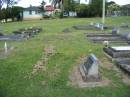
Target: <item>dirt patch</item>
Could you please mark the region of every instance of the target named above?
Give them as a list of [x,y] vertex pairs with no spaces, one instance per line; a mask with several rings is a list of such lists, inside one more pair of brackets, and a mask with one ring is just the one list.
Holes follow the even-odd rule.
[[69,77],[69,81],[67,85],[76,87],[80,88],[91,87],[95,87],[102,86],[100,87],[105,86],[106,86],[110,84],[111,81],[103,77],[102,76],[102,80],[98,82],[86,82],[83,80],[81,75],[79,71],[79,66],[75,66],[71,72],[71,75]]
[[40,72],[46,72],[47,70],[47,66],[45,65],[47,65],[50,58],[56,54],[56,52],[54,46],[48,46],[44,48],[43,52],[42,57],[33,67],[33,69],[30,75],[29,74],[29,78],[33,76],[34,75],[35,75]]
[[122,80],[124,84],[130,85],[130,77],[125,75],[124,75]]
[[111,70],[114,66],[113,64],[109,62],[107,58],[104,58],[101,60],[102,62],[101,66],[104,68],[109,69],[107,70]]

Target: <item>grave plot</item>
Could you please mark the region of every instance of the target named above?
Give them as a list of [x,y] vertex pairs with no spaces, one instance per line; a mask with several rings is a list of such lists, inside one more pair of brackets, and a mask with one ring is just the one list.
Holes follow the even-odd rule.
[[42,28],[38,27],[31,27],[29,28],[23,29],[19,29],[19,30],[12,32],[15,34],[25,34],[31,36],[35,35],[41,32],[42,30]]
[[123,28],[129,28],[128,24],[127,23],[123,23],[118,27]]
[[99,68],[98,70],[100,62],[99,61],[96,57],[96,56],[92,54],[92,55],[89,56],[86,60],[83,65],[81,65],[79,69],[82,77],[84,81],[100,81],[101,79],[101,75],[99,73]]
[[130,43],[130,36],[129,38],[130,34],[130,33],[126,33],[128,34],[121,35],[117,34],[113,34],[105,35],[106,34],[102,35],[91,35],[87,36],[89,40],[90,40],[95,43],[100,43],[106,41],[118,43]]
[[126,58],[130,58],[130,46],[119,46],[117,47],[109,47],[103,48],[104,51],[108,57],[109,58],[115,60],[115,59]]
[[26,38],[22,35],[18,34],[19,35],[8,35],[0,36],[0,41],[11,41],[22,40]]
[[116,66],[118,66],[130,75],[130,59],[119,59],[114,62],[118,65]]
[[20,29],[16,31],[12,32],[15,34],[11,35],[6,35],[0,36],[0,41],[13,41],[22,40],[26,39],[26,40],[32,37],[38,33],[40,33],[42,30],[42,28],[38,27],[33,27],[25,29]]
[[112,27],[111,26],[107,26],[99,23],[93,24],[93,23],[89,25],[77,25],[73,26],[74,29],[79,30],[99,30],[112,29]]
[[86,33],[86,36],[89,37],[106,37],[117,36],[121,36],[117,33],[119,32],[118,28],[113,28],[111,33],[102,32],[98,33]]
[[101,65],[101,63],[94,54],[92,54],[87,58],[85,58],[83,63],[79,66],[76,67],[75,65],[74,70],[71,71],[73,72],[72,75],[70,77],[71,82],[67,84],[69,84],[73,86],[78,86],[79,88],[92,87],[105,86],[109,84],[110,82],[111,81],[107,79],[102,76],[99,70],[99,65]]

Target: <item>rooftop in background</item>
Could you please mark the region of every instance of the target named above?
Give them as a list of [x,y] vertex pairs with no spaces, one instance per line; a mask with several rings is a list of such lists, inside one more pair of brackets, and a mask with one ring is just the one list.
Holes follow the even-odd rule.
[[54,11],[54,7],[51,5],[47,5],[45,8],[46,11]]
[[23,9],[27,10],[25,11],[31,11],[29,10],[34,11],[39,11],[40,9],[40,7],[36,6],[31,6]]

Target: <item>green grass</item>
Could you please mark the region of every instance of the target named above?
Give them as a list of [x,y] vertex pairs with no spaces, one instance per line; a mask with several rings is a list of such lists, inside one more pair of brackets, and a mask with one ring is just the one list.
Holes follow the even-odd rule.
[[[130,86],[128,85],[123,84],[122,80],[117,76],[116,75],[117,72],[112,69],[110,70],[106,68],[102,68],[102,72],[104,76],[111,80],[113,82],[108,86],[104,87],[90,88],[83,88],[83,89],[71,87],[72,86],[67,86],[68,79],[71,71],[74,65],[79,64],[77,60],[84,56],[88,56],[90,53],[94,53],[100,59],[104,58],[105,56],[102,49],[104,47],[100,44],[94,44],[88,41],[84,33],[89,32],[94,32],[92,31],[79,31],[73,30],[72,33],[63,33],[62,30],[66,28],[70,28],[74,25],[81,24],[88,24],[92,21],[95,22],[99,22],[102,20],[99,18],[69,18],[65,19],[43,20],[16,22],[4,24],[0,25],[6,33],[4,34],[11,34],[11,32],[20,28],[27,27],[29,27],[33,25],[40,26],[45,30],[42,32],[34,38],[31,39],[27,41],[9,42],[8,43],[9,46],[11,46],[15,47],[12,53],[5,59],[0,59],[0,97],[130,97]],[[40,72],[36,75],[35,75],[30,78],[28,78],[29,74],[32,72],[34,64],[36,64],[39,59],[41,58],[43,51],[44,48],[49,45],[53,45],[58,53],[53,56],[49,59],[49,63],[47,64],[48,70],[48,72]],[[128,22],[130,26],[129,20],[130,22],[130,17],[120,17],[116,18],[107,18],[106,20],[106,24],[111,25],[118,25],[124,22]],[[61,71],[55,76],[52,76],[51,73],[54,73],[55,68]],[[4,42],[0,42],[0,48],[2,49]],[[47,82],[43,86],[42,82]]]

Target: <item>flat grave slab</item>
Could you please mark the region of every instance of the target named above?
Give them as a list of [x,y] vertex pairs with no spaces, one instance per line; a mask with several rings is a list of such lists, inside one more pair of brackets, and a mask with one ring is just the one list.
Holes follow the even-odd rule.
[[117,47],[111,47],[113,50],[118,51],[130,51],[130,46],[121,46]]
[[22,40],[26,39],[26,40],[32,37],[38,33],[42,31],[42,28],[38,27],[30,27],[32,28],[20,29],[16,31],[13,31],[13,35],[6,35],[0,36],[0,41],[15,41]]
[[119,46],[115,47],[107,47],[103,48],[104,52],[108,55],[108,57],[112,59],[121,58],[130,58],[130,46]]
[[84,25],[77,25],[73,26],[74,29],[79,30],[99,30],[112,29],[112,27],[110,26],[105,25],[98,23],[94,23],[96,24]]
[[117,34],[105,35],[106,34],[102,35],[97,35],[99,34],[95,35],[91,35],[87,36],[88,39],[95,43],[99,43],[105,41],[115,42],[120,43],[128,43],[129,45],[130,41],[130,33],[128,33],[124,35],[118,35],[120,34],[115,35]]
[[130,75],[130,59],[119,59],[115,61],[118,66]]

